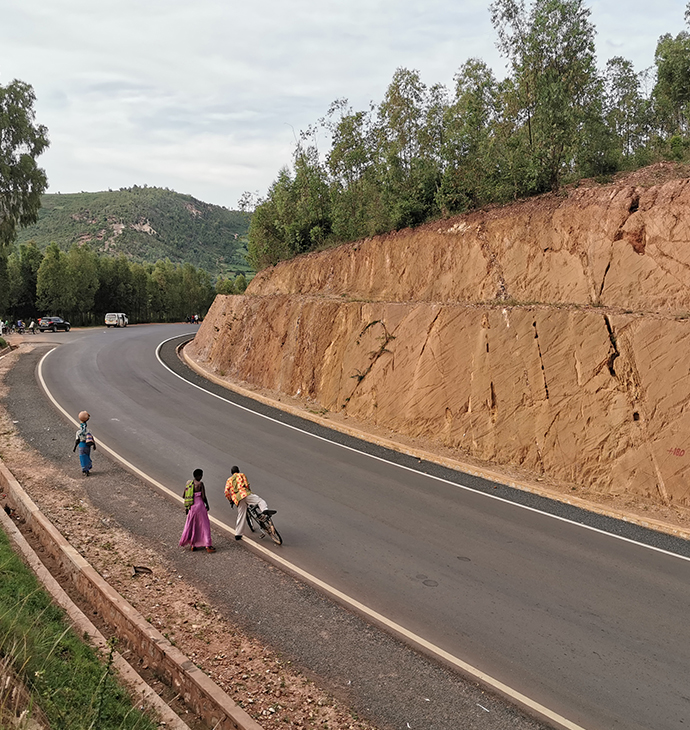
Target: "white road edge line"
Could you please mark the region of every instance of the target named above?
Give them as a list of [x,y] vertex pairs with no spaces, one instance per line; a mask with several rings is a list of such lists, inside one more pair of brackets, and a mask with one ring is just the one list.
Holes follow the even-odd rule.
[[[577,725],[507,685],[412,632],[311,574],[254,541],[242,540],[243,544],[267,556],[273,561],[284,566],[288,570],[358,611],[436,656],[524,707],[553,722],[565,730],[586,730],[581,726]],[[98,445],[114,458],[143,479],[182,504],[183,498],[129,462],[99,439]],[[57,401],[49,390],[43,376],[43,364],[47,357],[58,348],[53,348],[39,361],[38,376],[45,393],[53,404],[69,421],[78,426],[78,421],[69,414]],[[232,534],[236,532],[223,522],[209,515],[210,519],[215,525]],[[172,372],[159,358],[159,349],[167,340],[158,346],[156,353],[157,358],[166,369]],[[203,389],[173,373],[185,382],[207,392]],[[223,398],[215,396],[233,405],[237,405]],[[239,406],[243,410],[254,412],[249,409]],[[277,423],[282,422],[263,416]]]

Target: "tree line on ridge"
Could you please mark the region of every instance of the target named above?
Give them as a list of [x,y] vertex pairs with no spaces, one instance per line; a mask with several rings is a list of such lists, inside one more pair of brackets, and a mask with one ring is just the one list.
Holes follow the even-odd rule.
[[[582,178],[606,179],[617,172],[634,169],[661,160],[684,160],[688,157],[690,106],[690,32],[663,35],[657,42],[654,67],[637,73],[631,62],[619,56],[609,59],[603,72],[598,69],[590,11],[581,0],[536,0],[528,7],[523,0],[496,0],[489,7],[499,49],[508,62],[508,75],[500,81],[482,59],[469,59],[458,70],[452,92],[440,84],[425,86],[417,71],[398,68],[381,102],[355,112],[345,99],[335,101],[321,120],[300,135],[291,167],[283,167],[263,198],[257,201],[249,229],[248,261],[257,269],[330,244],[358,239],[495,204],[551,191]],[[316,140],[324,131],[330,139],[330,149],[322,155]],[[690,21],[690,2],[684,15]]]
[[196,314],[204,317],[216,294],[242,293],[248,284],[242,273],[234,279],[219,279],[214,286],[209,273],[189,263],[175,264],[166,259],[150,264],[133,262],[123,255],[113,257],[96,253],[87,245],[74,244],[66,253],[55,243],[50,243],[44,253],[31,241],[16,248],[7,259],[6,279],[8,283],[4,315],[14,322],[21,317],[27,323],[32,318],[45,315],[60,315],[76,326],[102,324],[105,312],[126,312],[131,323],[181,321]]

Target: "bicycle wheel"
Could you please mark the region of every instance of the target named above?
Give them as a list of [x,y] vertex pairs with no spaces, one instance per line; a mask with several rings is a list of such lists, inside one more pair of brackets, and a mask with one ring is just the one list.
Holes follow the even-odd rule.
[[247,524],[252,532],[255,532],[255,524],[254,524],[256,519],[254,515],[252,515],[249,509],[248,509],[246,513],[246,520]]
[[280,545],[282,544],[282,538],[277,530],[274,525],[271,518],[269,516],[265,521],[263,527],[264,531],[268,534],[275,544]]

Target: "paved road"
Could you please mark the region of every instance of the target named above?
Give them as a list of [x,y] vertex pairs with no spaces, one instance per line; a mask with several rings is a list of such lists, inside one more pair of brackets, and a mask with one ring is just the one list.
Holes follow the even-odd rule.
[[[690,718],[686,673],[690,664],[690,630],[685,617],[690,597],[689,561],[486,495],[487,485],[471,479],[477,490],[463,488],[469,479],[424,465],[413,471],[413,461],[364,446],[366,454],[349,447],[357,445],[337,435],[333,443],[241,409],[178,379],[159,363],[154,352],[160,341],[190,330],[189,326],[153,326],[92,332],[51,353],[44,365],[45,380],[60,404],[72,413],[88,408],[94,433],[152,477],[178,491],[193,467],[202,466],[214,516],[234,525],[234,514],[222,498],[222,487],[233,462],[246,471],[254,488],[278,511],[276,522],[285,539],[280,555],[374,610],[584,728],[681,728]],[[670,549],[688,550],[681,542],[667,541]],[[384,457],[405,463],[402,468]]]

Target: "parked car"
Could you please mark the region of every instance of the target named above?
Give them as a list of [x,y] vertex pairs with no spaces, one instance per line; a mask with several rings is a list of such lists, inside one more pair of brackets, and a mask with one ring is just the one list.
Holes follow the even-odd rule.
[[128,324],[128,317],[123,313],[107,313],[105,316],[105,323],[107,327],[115,326],[116,327],[126,327]]
[[71,327],[70,323],[59,317],[43,317],[38,319],[38,329],[42,332],[48,330],[52,332],[59,330],[69,331]]

